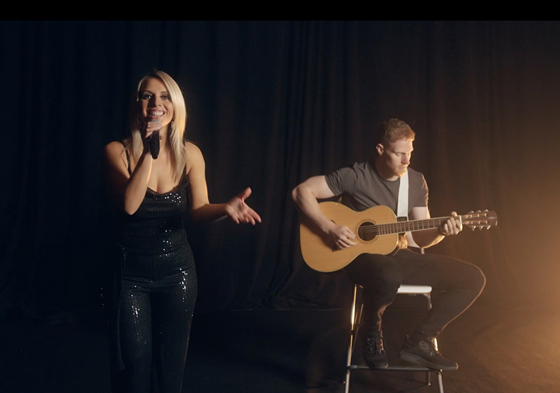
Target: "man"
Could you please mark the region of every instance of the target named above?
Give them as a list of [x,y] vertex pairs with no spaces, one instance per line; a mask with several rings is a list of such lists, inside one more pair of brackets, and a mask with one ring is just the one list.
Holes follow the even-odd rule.
[[[438,351],[435,339],[449,323],[466,310],[481,293],[485,284],[485,276],[479,268],[469,263],[448,257],[430,254],[423,255],[407,249],[406,235],[400,235],[398,253],[393,255],[361,254],[344,268],[351,280],[364,288],[364,305],[363,314],[366,343],[364,354],[367,365],[372,368],[386,368],[388,364],[381,326],[384,309],[393,302],[400,284],[429,285],[444,292],[427,316],[407,338],[400,352],[400,359],[438,369],[447,370],[457,369],[457,363],[442,356]],[[383,124],[376,147],[377,155],[372,160],[342,168],[324,176],[311,177],[296,187],[292,193],[293,200],[301,211],[319,231],[325,242],[335,248],[344,249],[356,245],[356,234],[346,226],[337,224],[325,216],[319,207],[318,200],[341,196],[341,202],[355,211],[362,211],[376,205],[385,205],[397,212],[399,189],[403,175],[407,174],[408,184],[408,217],[413,220],[430,218],[428,206],[428,188],[423,175],[409,167],[415,134],[408,124],[398,119],[391,119]],[[425,248],[437,244],[447,236],[457,235],[462,229],[462,224],[455,212],[437,228],[412,232],[414,242],[420,247]]]

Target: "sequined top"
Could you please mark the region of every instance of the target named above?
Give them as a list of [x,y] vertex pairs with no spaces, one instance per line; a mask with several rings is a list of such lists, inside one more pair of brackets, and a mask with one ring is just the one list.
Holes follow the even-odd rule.
[[[121,214],[118,242],[127,252],[143,254],[159,254],[171,252],[182,246],[186,240],[186,232],[183,225],[183,219],[188,207],[188,199],[187,195],[188,177],[184,174],[178,186],[172,191],[161,194],[149,188],[147,190],[143,202],[133,215]],[[129,159],[128,150],[126,150],[127,160]],[[129,161],[128,167],[129,174],[131,173]]]
[[163,194],[158,193],[150,189],[147,190],[144,200],[137,211],[132,215],[123,215],[121,222],[119,244],[130,252],[145,254],[156,254],[174,251],[178,247],[187,239],[183,224],[183,218],[187,208],[187,195],[186,191],[187,179],[185,175],[177,190]]

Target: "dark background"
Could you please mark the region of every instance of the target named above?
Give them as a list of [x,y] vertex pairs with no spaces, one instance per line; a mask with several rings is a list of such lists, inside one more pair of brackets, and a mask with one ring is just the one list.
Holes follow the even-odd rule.
[[199,311],[256,308],[330,308],[349,296],[349,283],[343,273],[321,274],[310,270],[300,258],[297,211],[290,199],[291,189],[309,176],[322,174],[374,154],[373,130],[384,120],[395,116],[408,122],[417,134],[412,166],[425,174],[430,188],[430,208],[433,217],[487,208],[498,212],[499,225],[487,231],[465,231],[428,251],[449,254],[479,265],[489,281],[480,302],[510,306],[527,305],[556,311],[560,302],[558,254],[558,145],[560,141],[560,22],[537,21],[0,21],[2,134],[2,200],[0,204],[0,314],[5,317],[21,312],[34,318],[52,318],[64,313],[95,317],[100,309],[99,288],[105,286],[111,269],[104,255],[110,230],[100,168],[102,146],[128,134],[127,109],[139,78],[156,66],[176,78],[185,95],[189,114],[186,135],[202,149],[206,159],[210,201],[223,203],[249,185],[254,193],[247,202],[260,213],[263,223],[255,227],[225,221],[188,227],[199,273]]

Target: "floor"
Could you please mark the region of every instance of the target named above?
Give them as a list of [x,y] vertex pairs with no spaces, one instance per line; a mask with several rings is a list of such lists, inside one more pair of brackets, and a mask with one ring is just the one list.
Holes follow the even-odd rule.
[[[184,392],[195,393],[284,393],[288,392],[315,393],[342,393],[349,324],[348,311],[343,309],[319,310],[283,310],[259,309],[195,314],[185,377]],[[443,354],[459,362],[459,370],[442,373],[445,393],[505,393],[560,392],[560,312],[490,307],[483,304],[475,304],[440,336],[439,343]],[[108,360],[108,344],[102,325],[83,320],[70,314],[62,314],[56,318],[40,321],[13,318],[0,324],[0,393],[109,393]],[[425,377],[424,373],[359,370],[352,373],[350,392],[388,393],[393,392],[437,392],[437,385],[420,387]],[[408,308],[409,304],[394,304],[386,313],[384,327],[391,364],[399,363],[396,354],[407,330],[421,314],[418,307]],[[360,354],[357,348],[356,360],[360,362]]]

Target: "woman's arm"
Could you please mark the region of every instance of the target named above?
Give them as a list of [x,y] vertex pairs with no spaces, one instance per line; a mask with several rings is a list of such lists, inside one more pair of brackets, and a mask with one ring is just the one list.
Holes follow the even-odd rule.
[[153,160],[150,154],[146,152],[141,156],[131,176],[128,173],[126,153],[124,146],[120,142],[114,141],[105,146],[103,153],[103,163],[104,177],[111,197],[115,204],[122,210],[130,215],[134,214],[138,209],[144,198],[151,173]]

